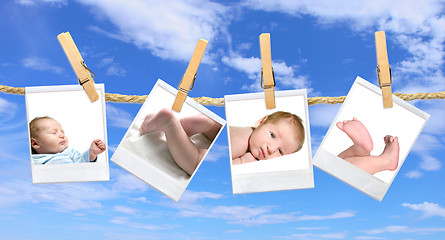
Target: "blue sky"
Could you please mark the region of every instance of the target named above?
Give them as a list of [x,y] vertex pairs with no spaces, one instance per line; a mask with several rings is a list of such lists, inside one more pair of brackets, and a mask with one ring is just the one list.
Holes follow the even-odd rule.
[[[221,97],[225,95],[259,91],[260,54],[258,37],[263,31],[271,34],[272,56],[278,90],[307,88],[309,96],[344,96],[358,75],[376,84],[374,31],[386,31],[389,60],[392,67],[394,92],[410,93],[443,91],[445,87],[444,63],[445,17],[444,10],[445,2],[437,0],[353,1],[322,1],[250,0],[241,1],[177,0],[153,1],[131,0],[123,1],[89,0],[17,0],[0,2],[0,84],[15,87],[76,84],[75,76],[56,37],[59,33],[70,31],[86,63],[97,75],[95,82],[104,83],[107,92],[136,95],[147,95],[159,77],[174,87],[178,85],[199,38],[209,41],[191,96]],[[179,202],[175,203],[121,168],[110,162],[110,182],[31,185],[25,103],[25,96],[0,93],[0,239],[278,239],[445,239],[445,198],[443,157],[445,153],[445,100],[413,101],[413,105],[432,115],[382,202],[376,201],[314,167],[315,189],[232,195],[226,134],[224,130]],[[108,144],[111,157],[141,105],[107,103]],[[312,150],[314,154],[340,105],[316,105],[309,107],[311,126]],[[224,107],[208,106],[210,110],[224,118]]]

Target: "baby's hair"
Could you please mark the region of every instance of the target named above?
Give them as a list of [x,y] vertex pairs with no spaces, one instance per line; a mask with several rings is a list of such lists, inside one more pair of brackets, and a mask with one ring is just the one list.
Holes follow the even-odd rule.
[[261,124],[271,123],[275,123],[280,120],[283,119],[288,119],[292,122],[295,127],[295,130],[297,141],[299,145],[296,151],[295,152],[299,151],[302,147],[304,142],[305,137],[305,133],[302,119],[298,116],[294,114],[287,112],[282,111],[278,111],[266,116],[266,118]]
[[40,120],[45,119],[49,119],[54,120],[53,118],[46,116],[42,116],[44,117],[36,117],[29,123],[30,135],[31,138],[35,138],[40,130],[37,123]]
[[[29,124],[30,134],[30,138],[36,138],[40,130],[38,126],[38,121],[44,119],[50,119],[54,120],[53,118],[46,116],[42,116],[44,117],[35,117],[32,121],[31,120]],[[36,150],[32,147],[31,146],[32,150],[32,154],[37,154]]]

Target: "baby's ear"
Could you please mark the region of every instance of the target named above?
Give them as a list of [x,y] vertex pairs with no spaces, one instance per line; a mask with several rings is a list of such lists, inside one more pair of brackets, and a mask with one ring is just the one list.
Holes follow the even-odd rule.
[[37,142],[35,138],[31,138],[30,140],[32,148],[36,149],[36,151],[39,147],[40,149],[40,146]]
[[264,117],[256,121],[254,127],[256,128],[264,122],[267,118],[267,116],[264,116]]

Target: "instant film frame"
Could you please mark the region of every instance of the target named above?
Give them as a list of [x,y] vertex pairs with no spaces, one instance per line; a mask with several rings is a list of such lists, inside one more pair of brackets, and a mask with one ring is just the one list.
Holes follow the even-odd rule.
[[[376,86],[359,77],[357,77],[346,98],[318,149],[314,157],[314,165],[377,200],[381,201],[385,195],[428,119],[429,115],[395,96],[393,96],[394,107],[390,108],[383,108],[383,104],[381,90]],[[355,116],[367,129],[371,136],[374,146],[370,156],[378,156],[383,152],[385,145],[383,138],[387,135],[398,136],[400,149],[399,154],[398,166],[396,170],[392,171],[387,170],[378,172],[373,175],[338,157],[339,154],[353,144],[349,137],[336,126],[337,121],[350,120]]]
[[[264,93],[259,93],[232,95],[225,95],[225,105],[227,125],[233,194],[238,194],[260,192],[286,190],[312,188],[314,187],[310,133],[307,98],[307,93],[304,88],[303,90],[280,91],[275,91],[276,109],[266,109],[264,95]],[[257,120],[276,111],[286,111],[297,115],[302,119],[305,132],[305,141],[300,151],[287,155],[272,159],[237,165],[232,165],[232,153],[230,139],[229,126],[252,127]]]
[[159,79],[151,91],[112,157],[110,160],[117,164],[173,200],[177,202],[181,196],[208,153],[221,132],[225,124],[225,120],[215,114],[189,97],[185,101],[181,111],[179,113],[172,111],[178,119],[188,116],[196,115],[201,113],[219,123],[221,126],[214,140],[210,143],[209,139],[198,138],[193,139],[196,135],[190,139],[200,148],[207,148],[208,150],[192,175],[190,176],[177,165],[170,153],[165,139],[165,135],[161,132],[155,132],[140,136],[140,127],[147,114],[151,113],[155,113],[164,108],[171,108],[178,90]]
[[[59,122],[64,130],[69,142],[69,146],[77,150],[81,153],[88,150],[93,140],[100,139],[103,141],[107,148],[104,152],[98,155],[96,162],[84,163],[76,163],[41,165],[35,165],[30,157],[31,164],[32,182],[37,183],[74,182],[99,181],[109,181],[109,172],[108,151],[105,104],[105,89],[103,84],[95,84],[99,99],[93,103],[89,99],[83,88],[79,85],[48,86],[36,87],[26,87],[25,92],[28,132],[29,138],[29,122],[36,117],[49,116]],[[31,155],[32,153],[30,144],[29,150]]]

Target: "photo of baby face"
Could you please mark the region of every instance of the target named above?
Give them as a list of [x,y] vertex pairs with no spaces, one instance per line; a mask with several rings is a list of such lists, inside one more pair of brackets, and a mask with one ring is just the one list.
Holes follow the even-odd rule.
[[[270,159],[294,153],[301,149],[304,142],[304,129],[301,118],[294,114],[282,111],[278,111],[263,117],[256,122],[253,127],[240,127],[232,126],[230,127],[231,135],[232,160],[234,164],[240,164]],[[245,144],[247,142],[247,149],[241,149]]]
[[96,90],[100,97],[97,101],[91,102],[82,87],[78,85],[31,87],[25,87],[30,157],[33,183],[104,181],[109,180],[109,174],[106,131],[104,84],[95,84]]
[[30,142],[32,150],[32,159],[35,164],[53,164],[68,163],[91,162],[95,162],[97,159],[97,155],[103,153],[106,149],[104,142],[102,140],[98,139],[93,140],[89,149],[82,154],[78,151],[74,149],[68,149],[69,141],[60,123],[51,117],[46,116],[44,117],[36,117],[29,123],[30,135]]
[[[310,131],[309,124],[306,91],[302,90],[280,91],[275,92],[276,109],[266,109],[264,99],[264,93],[258,93],[231,95],[225,96],[225,101],[227,124],[227,130],[229,143],[231,172],[233,192],[234,194],[297,189],[310,188],[314,187],[311,157]],[[258,182],[260,178],[262,183]]]
[[62,127],[59,122],[49,117],[37,117],[30,122],[30,128],[31,146],[34,153],[41,154],[52,154],[59,153],[66,149],[68,146],[69,141],[67,136],[66,136]]

